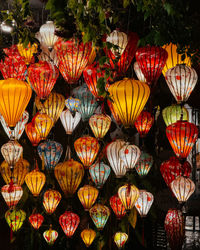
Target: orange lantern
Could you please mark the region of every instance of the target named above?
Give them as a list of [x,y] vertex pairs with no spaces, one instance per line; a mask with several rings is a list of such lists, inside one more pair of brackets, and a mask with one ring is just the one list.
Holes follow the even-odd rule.
[[113,104],[109,99],[107,99],[107,103],[113,117],[115,122],[118,124],[121,124],[121,122],[120,118],[118,114],[114,109]]
[[68,211],[67,211],[59,217],[59,222],[63,230],[67,237],[71,238],[76,230],[80,222],[80,219],[78,215],[72,212]]
[[110,198],[109,203],[110,201],[110,205],[118,220],[119,219],[120,219],[125,216],[126,212],[125,208],[118,195],[117,193],[116,195],[114,195]]
[[139,196],[139,192],[138,188],[134,185],[127,184],[123,186],[121,186],[118,190],[118,194],[120,199],[124,206],[126,210],[128,210],[132,209],[136,202]]
[[31,46],[30,42],[26,48],[25,49],[23,44],[18,44],[17,47],[20,54],[24,59],[25,63],[28,64],[33,61],[34,61],[33,54],[37,52],[37,47],[38,47],[36,43],[32,44]]
[[35,128],[35,126],[33,122],[29,122],[31,123],[26,124],[25,129],[26,134],[33,146],[37,146],[38,144],[41,140],[40,134],[39,134]]
[[108,131],[110,127],[111,123],[111,119],[108,115],[102,114],[95,114],[91,116],[89,120],[89,124],[92,131],[97,139],[100,139],[104,137]]
[[86,185],[82,187],[78,190],[77,195],[78,193],[78,197],[83,206],[86,212],[87,211],[88,211],[92,206],[95,202],[98,196],[99,191],[94,187],[90,185]]
[[41,214],[37,213],[35,213],[29,216],[29,221],[33,227],[34,229],[38,230],[42,224],[44,220],[44,218]]
[[41,140],[45,140],[47,137],[50,131],[54,124],[54,122],[52,118],[46,114],[40,113],[38,113],[38,115],[37,113],[33,119],[35,126],[35,128],[37,132],[40,136]]
[[48,190],[44,193],[43,201],[43,205],[47,213],[52,214],[56,209],[61,199],[61,195],[58,191],[50,189]]
[[93,242],[96,236],[96,232],[93,230],[89,228],[88,229],[84,229],[81,233],[81,237],[87,248],[88,247],[93,243]]
[[136,128],[139,133],[140,137],[145,137],[148,133],[152,126],[154,121],[154,117],[150,113],[146,111],[142,111],[138,117],[135,122],[135,126]]

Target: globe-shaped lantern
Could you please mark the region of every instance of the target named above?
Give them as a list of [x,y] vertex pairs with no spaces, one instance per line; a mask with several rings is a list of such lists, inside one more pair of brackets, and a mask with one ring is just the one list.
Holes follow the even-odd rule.
[[126,144],[123,146],[122,147],[119,152],[119,156],[121,160],[122,160],[124,164],[127,169],[128,170],[132,169],[136,166],[135,165],[139,159],[139,158],[141,154],[140,150],[136,145],[132,145]]
[[45,209],[48,214],[52,214],[56,209],[58,205],[59,204],[61,199],[61,195],[58,191],[50,189],[48,190],[44,193],[43,200],[43,205]]
[[148,192],[145,190],[140,190],[139,192],[139,196],[135,204],[135,206],[137,210],[141,217],[146,217],[152,205],[154,200],[154,196],[149,192]]
[[144,75],[141,70],[137,61],[135,62],[133,68],[134,66],[134,70],[139,81],[146,82],[146,77],[145,79]]
[[116,232],[114,236],[114,241],[118,248],[118,249],[122,249],[123,248],[125,244],[128,239],[128,235],[126,233],[122,232]]
[[121,122],[120,118],[118,114],[114,109],[112,101],[111,102],[108,98],[107,101],[107,103],[110,110],[113,118],[114,118],[114,120],[117,124],[121,124]]
[[54,122],[52,118],[46,114],[42,113],[39,113],[34,116],[33,120],[35,127],[35,128],[37,132],[40,136],[41,140],[45,140],[47,137],[50,131],[54,124]]
[[69,97],[69,98],[65,100],[65,104],[67,109],[71,112],[75,112],[77,111],[79,107],[81,102],[80,99],[75,98],[71,97]]
[[152,126],[154,121],[154,117],[152,116],[150,112],[144,111],[142,111],[138,117],[135,122],[135,126],[140,136],[141,137],[145,137],[148,133]]
[[25,48],[23,44],[18,44],[17,46],[19,53],[23,58],[24,62],[27,64],[29,64],[34,61],[34,59],[33,54],[36,53],[37,53],[37,47],[38,47],[36,43],[32,44],[31,46],[30,42]]
[[75,112],[74,116],[73,113],[69,110],[67,109],[65,110],[61,113],[60,118],[62,124],[66,132],[66,134],[72,134],[75,129],[79,123],[81,119],[81,114],[79,112]]
[[43,236],[47,243],[51,246],[53,245],[56,240],[58,236],[58,232],[52,229],[51,225],[48,231],[47,229],[43,234]]
[[175,123],[182,118],[182,120],[186,120],[187,122],[188,118],[188,112],[186,108],[185,107],[181,107],[181,105],[173,105],[169,106],[163,109],[162,112],[163,119],[166,125],[167,126],[172,125],[170,124]]
[[125,216],[126,212],[126,210],[121,200],[118,195],[119,194],[116,194],[112,196],[109,201],[110,203],[110,205],[118,220],[119,219],[120,219]]
[[12,210],[8,210],[5,214],[5,218],[9,226],[13,232],[14,232],[18,231],[21,227],[26,217],[26,213],[22,210],[10,209]]
[[67,211],[59,217],[59,223],[61,226],[63,230],[67,237],[71,238],[75,232],[80,222],[80,219],[78,215],[70,211]]
[[37,131],[35,127],[34,122],[29,122],[31,123],[26,124],[25,129],[26,134],[30,141],[33,146],[37,146],[38,144],[41,140],[40,134]]
[[137,80],[125,78],[123,80],[116,82],[109,87],[108,90],[113,101],[113,107],[116,113],[118,114],[121,121],[125,128],[132,127],[134,126],[135,121],[140,114],[144,107],[149,97],[150,93],[150,89],[146,83]]
[[46,23],[41,26],[39,31],[40,35],[40,39],[39,40],[41,44],[43,44],[48,47],[49,51],[50,50],[54,47],[54,45],[58,38],[54,33],[55,33],[56,26],[55,25],[53,22],[54,21],[47,21]]
[[37,213],[33,213],[33,214],[29,216],[29,221],[33,227],[34,229],[38,230],[42,224],[44,220],[44,218],[41,214]]
[[135,204],[137,200],[139,197],[139,192],[138,188],[135,185],[127,184],[123,186],[121,186],[118,190],[118,195],[120,199],[126,210],[131,210]]
[[153,164],[153,157],[149,154],[145,152],[141,152],[141,155],[138,161],[135,166],[135,168],[139,176],[142,177],[146,176],[149,172]]
[[90,216],[92,219],[92,220],[97,228],[99,230],[103,230],[104,227],[110,215],[110,209],[106,206],[98,203],[94,205],[89,211]]
[[13,78],[8,78],[10,79],[2,80],[0,82],[0,99],[2,100],[0,103],[0,112],[3,117],[4,117],[5,121],[9,127],[15,127],[17,123],[20,119],[28,104],[30,100],[32,93],[31,87],[26,82],[18,80]]
[[93,242],[96,236],[96,232],[93,230],[89,228],[88,229],[84,229],[81,233],[81,237],[87,248],[88,247],[93,243]]
[[102,114],[95,114],[91,116],[89,120],[89,124],[92,131],[97,139],[101,139],[105,136],[109,129],[111,124],[111,119],[108,115]]
[[77,193],[79,199],[85,210],[86,211],[90,211],[88,210],[92,207],[96,200],[98,196],[99,191],[94,187],[90,185],[85,185],[79,189]]

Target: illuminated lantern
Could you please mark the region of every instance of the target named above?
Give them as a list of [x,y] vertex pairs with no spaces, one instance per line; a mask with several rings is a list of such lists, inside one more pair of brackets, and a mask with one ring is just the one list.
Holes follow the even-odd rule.
[[142,177],[146,176],[149,172],[153,164],[153,157],[149,154],[145,152],[141,152],[141,155],[138,161],[135,166],[135,168],[139,176]]
[[117,193],[116,195],[114,195],[110,198],[109,203],[110,201],[110,205],[118,220],[119,219],[120,219],[125,216],[126,212],[126,210],[121,200],[118,195]]
[[196,71],[194,69],[183,64],[179,64],[181,65],[176,65],[176,66],[168,70],[165,75],[165,79],[171,92],[178,103],[185,102],[187,101],[197,82],[198,78]]
[[119,178],[123,177],[126,173],[126,167],[120,157],[119,152],[121,148],[125,145],[125,141],[121,140],[116,140],[116,141],[109,143],[106,148],[106,152],[107,158],[111,167],[115,174],[117,178]]
[[61,113],[60,118],[62,124],[66,132],[66,134],[72,134],[75,129],[79,123],[81,119],[81,114],[79,112],[75,112],[75,114],[73,115],[70,110],[67,109],[65,110]]
[[41,214],[37,213],[35,213],[29,216],[29,221],[33,227],[34,229],[38,230],[42,224],[44,220],[44,218]]
[[67,211],[59,217],[59,223],[61,226],[63,230],[67,237],[71,238],[75,232],[80,222],[80,219],[78,215],[72,212],[68,211]]
[[89,120],[89,124],[92,131],[97,139],[102,139],[106,134],[110,127],[111,123],[111,119],[108,115],[102,114],[95,114],[91,116]]
[[125,185],[120,187],[118,190],[118,195],[120,199],[126,210],[131,210],[135,204],[139,196],[139,191],[137,187],[135,185],[125,184]]
[[36,43],[32,44],[31,46],[30,42],[25,49],[23,44],[18,44],[17,47],[20,54],[23,58],[26,64],[28,64],[32,62],[34,60],[33,55],[35,53],[37,53],[37,47],[38,47]]
[[22,210],[11,209],[9,210],[5,213],[5,218],[9,226],[13,232],[14,232],[18,231],[21,227],[26,217],[26,213]]
[[55,25],[53,22],[54,21],[47,21],[46,23],[41,26],[39,31],[40,33],[40,39],[41,37],[40,43],[43,44],[44,44],[51,50],[53,47],[58,38],[54,33],[55,33],[56,26]]
[[13,78],[8,78],[10,79],[2,80],[0,82],[0,100],[1,98],[0,107],[0,112],[1,114],[4,118],[9,127],[15,127],[17,123],[20,119],[21,118],[24,111],[30,100],[32,93],[31,87],[26,82],[17,80]]
[[151,46],[147,45],[149,46],[139,48],[136,52],[136,60],[138,63],[140,68],[146,79],[146,81],[149,85],[153,84],[155,85],[160,76],[162,72],[162,70],[165,65],[168,55],[167,51],[164,49],[160,47],[155,46]]
[[179,202],[180,203],[186,202],[193,193],[195,190],[195,185],[193,181],[186,177],[180,176],[178,176],[177,178],[170,183],[170,187],[173,193]]
[[45,140],[47,137],[50,131],[54,124],[54,122],[52,118],[46,114],[42,113],[38,113],[38,115],[37,113],[33,119],[34,125],[35,123],[35,128],[37,132],[40,136],[41,140]]
[[31,123],[26,124],[25,129],[26,134],[33,146],[37,146],[38,144],[41,140],[40,134],[39,134],[35,128],[35,126],[33,122],[29,122]]
[[185,231],[184,226],[185,228],[184,218],[181,211],[176,209],[169,209],[166,215],[164,224],[167,237],[171,250],[181,250],[184,241],[185,235]]
[[81,163],[78,162],[71,159],[69,160],[58,164],[54,169],[54,173],[57,180],[62,190],[66,196],[72,196],[76,191],[81,182],[84,175],[84,168]]
[[57,68],[52,64],[47,62],[41,61],[40,62],[33,64],[30,65],[28,69],[28,75],[29,83],[30,81],[32,87],[40,99],[44,99],[48,97],[54,86],[59,75],[59,72]]
[[40,143],[37,149],[38,149],[38,153],[42,161],[44,159],[45,166],[47,170],[53,170],[56,165],[59,161],[63,151],[63,148],[61,144],[55,141],[51,141],[50,140]]
[[104,227],[110,215],[110,210],[107,206],[99,204],[99,203],[95,204],[89,211],[90,216],[92,219],[92,220],[97,228],[99,230],[103,230]]
[[94,47],[92,47],[91,53],[89,57],[88,64],[89,65],[93,64],[94,61],[96,57],[96,50],[98,50],[98,48]]
[[154,121],[154,117],[150,113],[146,111],[142,111],[138,117],[135,122],[135,126],[136,128],[139,133],[140,137],[145,137],[148,133],[152,126]]
[[102,188],[104,184],[108,178],[110,174],[111,170],[110,167],[102,162],[97,161],[97,162],[89,167],[89,172],[93,182],[94,182],[97,187],[98,188]]
[[58,59],[56,53],[56,52],[53,48],[50,52],[46,46],[41,46],[42,51],[38,57],[39,61],[45,61],[49,63],[53,63],[54,65],[58,67],[59,64]]
[[77,193],[79,199],[85,210],[86,211],[88,211],[92,206],[95,202],[98,196],[99,191],[94,187],[90,185],[85,185],[79,189]]
[[173,156],[174,157],[170,157],[169,160],[163,162],[160,167],[160,171],[164,180],[168,187],[170,187],[170,183],[174,180],[177,178],[175,177],[182,176],[189,177],[191,172],[191,166],[189,162],[187,161],[185,161],[182,165],[179,161],[178,158]]
[[93,243],[93,242],[96,236],[96,232],[93,230],[89,228],[88,229],[84,229],[81,233],[81,237],[87,248],[88,247]]
[[59,204],[61,199],[61,195],[58,191],[50,189],[48,190],[44,193],[43,201],[43,205],[45,209],[48,214],[52,214],[56,209],[58,205]]
[[53,231],[51,225],[48,231],[47,229],[43,234],[43,236],[47,243],[51,246],[53,245],[56,240],[58,236],[58,232],[54,230]]
[[119,154],[120,159],[124,162],[124,164],[128,171],[129,168],[129,170],[134,168],[141,154],[140,150],[137,146],[133,145],[126,144],[120,149]]
[[10,57],[11,56],[15,56],[13,57],[18,56],[20,56],[20,53],[19,52],[16,44],[14,44],[8,48],[4,48],[3,51],[6,55]]
[[80,105],[80,100],[76,98],[70,97],[69,98],[65,100],[65,104],[67,109],[71,112],[73,112],[77,111]]
[[118,248],[119,249],[123,248],[123,247],[128,239],[128,235],[126,233],[120,232],[116,232],[114,236],[114,241]]
[[148,192],[145,190],[140,190],[139,192],[139,196],[135,204],[135,206],[137,210],[141,217],[146,217],[151,207],[154,200],[154,196],[149,192]]
[[107,99],[107,103],[113,117],[115,122],[118,124],[121,124],[121,122],[120,118],[118,114],[114,109],[113,104],[109,99]]
[[167,126],[172,125],[170,124],[175,123],[176,123],[179,119],[180,121],[182,116],[182,120],[188,120],[188,112],[186,108],[184,107],[179,106],[181,105],[172,105],[170,106],[169,106],[163,109],[162,112],[163,119],[166,125]]
[[183,159],[187,158],[192,148],[198,137],[198,128],[192,123],[186,122],[188,121],[182,121],[180,120],[170,125],[166,128],[166,134],[169,141],[173,150],[177,157],[179,157]]
[[134,70],[139,81],[146,82],[146,80],[143,73],[142,72],[137,61],[135,62],[133,68],[134,66]]
[[[69,41],[64,41],[63,39],[59,38],[55,44],[54,49],[56,50],[57,56],[59,60],[59,69],[65,80],[70,84],[77,83],[77,82],[81,75],[85,67],[87,66],[90,54],[91,54],[92,48],[91,43],[85,43],[85,44],[77,40],[73,39],[67,40]],[[60,68],[60,65],[62,65],[62,68]]]
[[78,138],[74,143],[74,147],[77,154],[79,158],[83,164],[85,168],[89,168],[89,167],[94,161],[96,157],[99,150],[100,146],[97,139],[93,137],[89,136],[85,136]]
[[140,114],[144,107],[149,97],[150,93],[150,89],[146,83],[137,80],[125,78],[123,80],[116,82],[109,87],[108,90],[113,101],[113,107],[115,111],[119,116],[120,119],[122,123],[125,127],[126,128],[133,126],[134,126],[135,121]]

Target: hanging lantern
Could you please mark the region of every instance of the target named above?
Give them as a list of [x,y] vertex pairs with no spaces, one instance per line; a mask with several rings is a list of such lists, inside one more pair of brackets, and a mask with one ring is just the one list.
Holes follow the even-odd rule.
[[52,118],[46,114],[40,113],[38,113],[38,115],[37,113],[33,119],[33,123],[34,121],[35,128],[37,132],[40,136],[41,140],[45,140],[47,137],[50,131],[54,124],[54,122]]
[[11,209],[9,210],[5,213],[5,218],[9,226],[13,232],[14,232],[18,231],[21,227],[26,217],[26,213],[22,210]]
[[182,120],[186,120],[187,122],[188,118],[188,112],[186,108],[185,107],[181,107],[181,105],[173,105],[169,106],[163,109],[162,112],[163,119],[166,125],[167,126],[172,125],[170,124],[175,123],[182,118]]
[[119,152],[121,148],[125,145],[125,141],[121,140],[116,140],[116,141],[109,143],[106,148],[106,152],[107,158],[111,167],[115,174],[117,178],[119,178],[123,177],[126,173],[126,167],[120,157]]
[[137,61],[136,61],[133,66],[134,68],[134,70],[139,81],[146,82],[146,77],[145,79],[144,75],[141,70]]
[[9,208],[13,208],[17,205],[23,194],[23,189],[18,185],[13,183],[12,179],[10,183],[11,184],[4,185],[1,189],[1,193],[5,201]]
[[116,82],[109,87],[108,90],[113,100],[113,107],[115,111],[119,116],[120,119],[122,123],[125,127],[126,128],[130,127],[134,125],[135,121],[140,114],[144,107],[148,99],[150,94],[150,90],[147,84],[133,79],[124,78],[123,80]]
[[153,157],[147,153],[145,152],[141,152],[141,155],[136,165],[135,164],[135,168],[139,176],[142,177],[146,176],[149,172],[153,164]]
[[110,205],[118,220],[119,219],[120,219],[125,216],[126,212],[126,210],[121,200],[118,195],[119,194],[116,194],[112,196],[109,201],[110,203]]
[[141,138],[145,137],[147,135],[152,126],[154,121],[154,117],[150,113],[146,111],[142,111],[138,117],[135,122],[135,126]]
[[118,125],[122,123],[121,122],[120,118],[118,114],[114,109],[113,104],[109,99],[107,99],[107,103],[112,115],[114,119],[114,120]]
[[71,238],[75,232],[80,222],[80,219],[78,215],[72,212],[68,211],[67,211],[59,217],[59,223],[61,226],[63,230],[67,237]]
[[108,115],[102,114],[95,114],[91,116],[89,120],[89,124],[92,131],[97,139],[101,139],[105,136],[109,129],[111,124],[111,119]]
[[35,126],[33,122],[29,122],[31,123],[26,124],[25,129],[26,134],[33,146],[37,146],[38,144],[41,140],[40,134],[39,134],[35,128]]
[[34,229],[38,230],[42,224],[44,220],[44,218],[41,214],[37,213],[35,213],[29,216],[29,221],[33,227]]
[[95,184],[98,189],[102,188],[104,184],[108,178],[111,172],[110,167],[102,162],[97,161],[97,162],[89,167],[89,172],[92,179],[92,180]]
[[[55,44],[54,49],[55,49],[60,63],[59,65],[59,69],[65,80],[70,84],[77,83],[77,82],[81,75],[85,67],[87,66],[90,54],[91,54],[92,48],[91,43],[85,43],[85,44],[77,40],[73,39],[67,40],[69,41],[64,41],[63,39],[59,38]],[[62,68],[60,68],[60,65],[62,65]]]
[[88,247],[93,243],[93,242],[96,236],[96,232],[93,230],[89,228],[88,229],[84,229],[81,233],[81,237],[87,248]]
[[58,236],[58,232],[54,230],[53,231],[51,225],[48,231],[47,229],[43,234],[43,236],[47,243],[51,246],[53,245],[56,240]]
[[54,33],[55,33],[56,26],[55,25],[53,22],[54,21],[47,21],[46,23],[41,26],[39,32],[40,32],[40,36],[41,38],[40,43],[43,44],[48,47],[49,51],[50,50],[54,47],[54,45],[58,38]]
[[41,46],[42,51],[38,57],[38,60],[41,61],[45,61],[49,63],[53,63],[57,68],[59,64],[59,63],[56,53],[56,52],[53,48],[50,52],[49,49],[45,46]]
[[97,139],[93,137],[89,136],[83,136],[79,138],[74,142],[74,147],[77,154],[79,158],[83,164],[85,168],[89,168],[89,167],[94,161],[98,153],[100,146]]
[[122,232],[116,232],[114,236],[114,241],[118,248],[119,249],[123,248],[123,247],[128,239],[128,235],[126,233]]
[[24,111],[30,100],[32,93],[31,87],[26,83],[27,82],[17,80],[13,78],[8,78],[10,79],[2,80],[0,82],[0,99],[2,100],[0,103],[0,112],[1,114],[4,118],[9,127],[15,127],[17,123],[20,119],[21,118]]
[[61,195],[58,191],[50,189],[48,190],[44,193],[43,201],[43,205],[45,209],[48,214],[52,214],[56,209],[58,205],[59,204],[61,199]]
[[162,70],[165,65],[168,55],[167,51],[164,49],[160,47],[155,46],[151,46],[147,45],[149,46],[139,48],[136,52],[136,60],[138,63],[140,68],[146,79],[146,82],[150,85],[155,85],[159,78],[162,72]]
[[89,211],[89,210],[95,202],[98,196],[99,191],[94,187],[90,185],[85,185],[79,189],[77,193],[79,199],[85,210],[85,211]]
[[123,186],[121,186],[118,190],[118,195],[120,199],[126,210],[131,210],[135,204],[139,196],[139,192],[138,188],[134,185],[127,184]]
[[31,46],[30,42],[27,46],[28,47],[24,47],[24,45],[22,44],[18,44],[17,47],[20,54],[23,58],[25,63],[28,64],[32,63],[33,61],[34,63],[34,59],[33,54],[36,53],[37,53],[37,47],[38,47],[36,43],[32,44]]
[[62,124],[66,132],[66,134],[67,134],[71,135],[79,123],[81,119],[81,114],[79,112],[75,112],[75,115],[72,114],[70,110],[67,109],[65,110],[61,113],[60,118]]
[[120,158],[123,162],[127,170],[133,169],[138,161],[141,154],[140,150],[136,145],[132,145],[126,144],[119,150],[119,156]]
[[63,148],[61,144],[55,141],[50,141],[50,140],[40,143],[37,149],[38,151],[38,153],[42,161],[44,159],[45,166],[47,170],[53,170],[55,166],[56,166],[59,161],[63,151]]
[[80,100],[76,98],[70,97],[69,98],[65,100],[65,104],[67,109],[71,112],[75,112],[78,111],[79,105],[80,107]]
[[165,79],[171,92],[178,103],[185,102],[187,101],[197,82],[198,78],[196,71],[194,69],[183,64],[179,64],[172,68],[167,71],[165,75]]
[[177,157],[179,157],[183,159],[186,159],[188,156],[194,144],[198,137],[198,128],[192,123],[190,123],[186,121],[181,121],[181,120],[169,125],[166,129],[166,134],[169,141],[173,150]]
[[154,196],[149,192],[148,192],[145,190],[140,190],[139,192],[139,196],[135,204],[135,206],[137,210],[141,217],[146,217],[151,207],[154,200]]
[[3,51],[6,55],[6,56],[10,57],[11,56],[15,57],[16,56],[20,56],[20,53],[19,52],[16,44],[14,44],[8,48],[4,48]]
[[99,230],[103,230],[104,227],[110,215],[110,210],[107,206],[99,204],[99,203],[95,204],[89,211],[90,216],[92,219],[92,220],[97,228]]
[[81,163],[78,162],[71,159],[69,160],[58,164],[54,169],[54,173],[57,180],[62,190],[66,196],[72,196],[76,191],[81,182],[84,175],[84,168]]

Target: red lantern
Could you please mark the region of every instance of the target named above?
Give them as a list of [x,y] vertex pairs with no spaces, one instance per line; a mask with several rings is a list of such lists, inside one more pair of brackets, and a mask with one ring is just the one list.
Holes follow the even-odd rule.
[[118,194],[114,195],[110,198],[110,205],[118,220],[119,219],[120,219],[125,216],[126,212],[125,208],[118,195]]
[[135,122],[135,126],[140,135],[140,137],[145,137],[151,128],[153,124],[154,120],[154,117],[151,115],[152,114],[146,111],[142,111],[138,117]]
[[39,229],[42,224],[44,220],[44,218],[41,214],[37,213],[33,214],[29,216],[29,221],[33,227],[33,228],[37,230],[38,229]]
[[109,99],[107,99],[107,103],[110,110],[114,119],[116,122],[116,123],[120,125],[121,123],[121,121],[118,114],[115,110],[112,103]]
[[33,146],[37,146],[38,144],[41,140],[40,134],[39,134],[35,128],[35,126],[33,122],[29,122],[31,123],[26,124],[25,129],[27,136],[28,137],[30,141]]
[[67,211],[59,217],[59,223],[61,226],[63,230],[67,237],[72,237],[80,222],[80,219],[78,215],[72,212],[68,211]]

